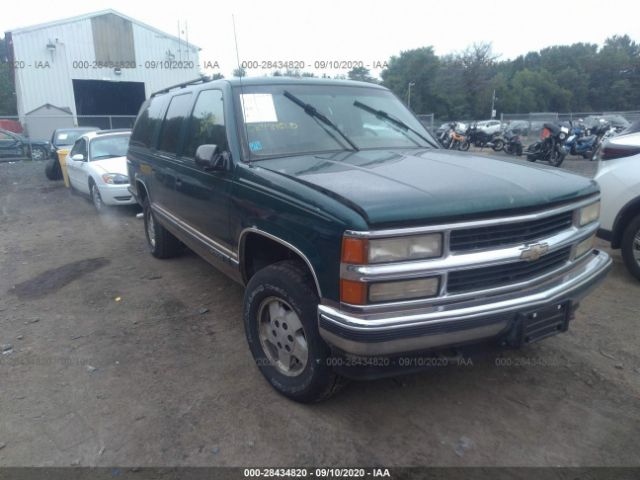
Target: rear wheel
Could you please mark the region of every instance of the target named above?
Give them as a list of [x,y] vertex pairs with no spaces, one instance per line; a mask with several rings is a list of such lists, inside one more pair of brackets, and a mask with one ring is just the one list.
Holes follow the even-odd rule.
[[245,291],[243,316],[247,341],[258,367],[271,386],[283,395],[298,402],[309,403],[321,401],[333,395],[344,382],[329,366],[330,350],[319,334],[317,323],[317,309],[319,301],[311,275],[301,262],[286,260],[268,266],[258,271],[250,280]]
[[492,149],[497,152],[498,151],[502,150],[504,147],[504,141],[500,139],[496,139],[493,143]]
[[143,204],[143,213],[145,232],[148,247],[151,254],[157,258],[164,259],[174,257],[180,252],[181,244],[179,240],[163,226],[157,222],[151,208],[148,198],[145,198]]
[[634,217],[628,224],[623,233],[621,245],[621,253],[626,266],[631,274],[639,280],[640,280],[640,214]]
[[459,150],[464,151],[468,151],[470,147],[470,143],[467,141],[465,141],[460,144]]
[[46,160],[47,158],[47,152],[44,148],[37,146],[33,146],[30,150],[30,154],[31,160],[35,161],[39,161]]

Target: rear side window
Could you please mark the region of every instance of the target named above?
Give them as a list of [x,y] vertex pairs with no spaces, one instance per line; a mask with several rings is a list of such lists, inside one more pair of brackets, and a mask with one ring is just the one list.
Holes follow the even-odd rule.
[[161,132],[159,141],[158,150],[173,154],[177,154],[178,145],[185,118],[187,118],[189,113],[189,108],[191,104],[191,93],[178,95],[172,98],[166,113]]
[[131,136],[131,145],[148,148],[152,146],[153,137],[156,130],[161,121],[161,113],[162,102],[157,98],[151,100],[138,117]]
[[224,151],[228,150],[228,146],[224,116],[223,93],[218,90],[205,90],[200,93],[196,101],[190,121],[183,151],[183,156],[194,158],[197,149],[200,145],[211,144],[217,145],[220,151]]

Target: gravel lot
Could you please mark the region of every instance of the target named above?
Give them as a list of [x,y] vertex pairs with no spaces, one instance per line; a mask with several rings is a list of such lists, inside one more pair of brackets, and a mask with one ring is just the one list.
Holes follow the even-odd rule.
[[[0,345],[0,466],[56,465],[143,466],[203,465],[533,465],[537,466],[640,465],[637,444],[640,427],[639,285],[624,269],[618,252],[614,252],[615,268],[603,285],[584,301],[568,333],[518,351],[501,352],[465,366],[433,369],[418,375],[352,384],[328,402],[310,407],[293,403],[274,393],[254,366],[244,336],[241,319],[242,289],[190,252],[168,261],[155,260],[146,252],[142,222],[132,208],[99,217],[86,199],[72,194],[59,183],[45,180],[43,163],[0,163]],[[588,175],[594,174],[594,163],[567,160],[564,167]]]

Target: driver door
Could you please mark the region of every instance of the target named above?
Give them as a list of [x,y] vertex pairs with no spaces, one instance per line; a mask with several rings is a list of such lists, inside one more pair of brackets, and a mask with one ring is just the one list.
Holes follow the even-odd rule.
[[[71,185],[74,188],[85,193],[88,193],[88,185],[85,172],[87,169],[87,162],[88,156],[87,142],[85,138],[80,138],[75,143],[68,155],[66,159],[67,171]],[[73,160],[72,157],[77,154],[83,155],[84,160]]]

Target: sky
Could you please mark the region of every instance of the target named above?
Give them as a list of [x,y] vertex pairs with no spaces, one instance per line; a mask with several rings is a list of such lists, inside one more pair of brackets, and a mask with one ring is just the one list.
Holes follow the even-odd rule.
[[[304,70],[320,74],[346,74],[350,66],[361,64],[369,68],[376,77],[389,57],[402,51],[432,45],[438,55],[458,52],[475,42],[491,42],[495,53],[506,59],[549,46],[579,42],[602,43],[606,38],[615,34],[629,34],[635,41],[640,41],[640,1],[618,0],[609,4],[591,0],[565,0],[561,2],[458,0],[454,1],[354,0],[311,2],[287,0],[248,1],[244,0],[222,1],[139,2],[128,0],[89,0],[82,2],[62,0],[22,0],[19,8],[3,9],[0,19],[0,32],[110,8],[174,35],[178,35],[178,22],[188,27],[189,42],[201,47],[200,63],[207,62],[220,68],[204,69],[205,73],[221,72],[227,77],[238,66],[233,31],[232,15],[235,20],[240,61],[272,62],[287,61],[304,62]],[[250,76],[269,74],[274,68],[247,70]]]

